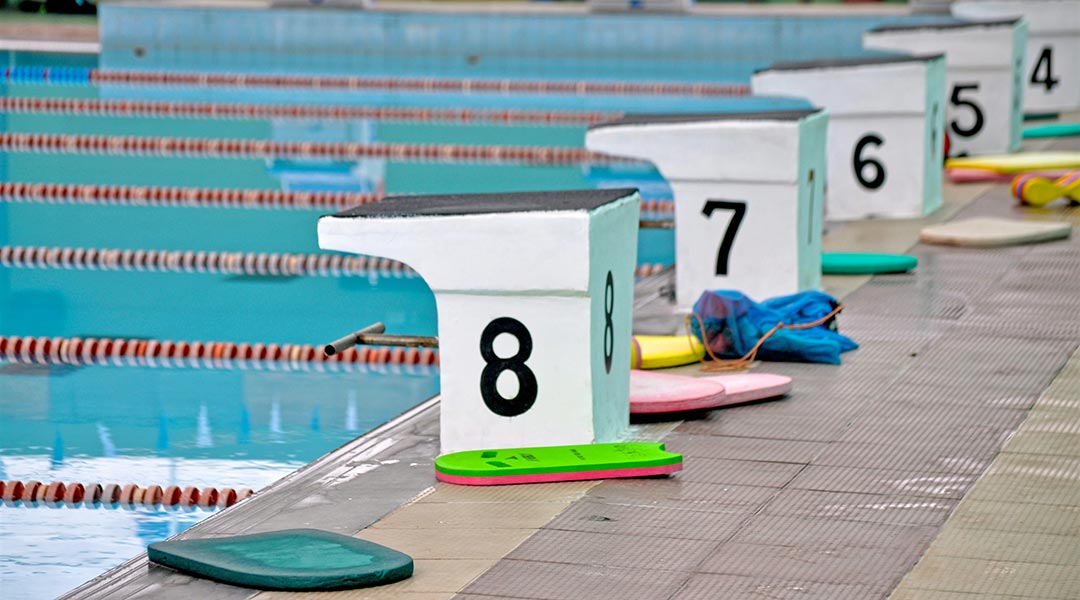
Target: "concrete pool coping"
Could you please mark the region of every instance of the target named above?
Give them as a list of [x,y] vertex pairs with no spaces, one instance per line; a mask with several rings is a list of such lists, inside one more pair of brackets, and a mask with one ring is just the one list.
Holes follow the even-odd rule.
[[[970,486],[985,486],[984,479],[1008,482],[1015,474],[988,469],[1004,443],[1038,411],[1027,412],[1036,402],[1009,410],[987,406],[941,418],[970,420],[995,435],[960,437],[960,442],[979,446],[970,468],[949,470],[907,460],[894,466],[869,442],[891,434],[877,421],[854,442],[833,435],[850,409],[855,416],[870,391],[903,376],[890,371],[898,357],[934,351],[933,341],[943,344],[937,359],[959,350],[977,352],[987,343],[961,334],[989,335],[995,315],[977,316],[975,323],[946,337],[952,307],[914,306],[915,314],[861,315],[858,302],[840,324],[861,333],[863,348],[844,362],[873,372],[853,377],[827,366],[770,363],[767,369],[796,376],[796,388],[789,400],[713,413],[704,420],[639,425],[632,434],[639,439],[668,439],[673,450],[686,453],[688,470],[671,480],[591,482],[468,489],[434,482],[431,464],[437,451],[438,402],[433,399],[287,477],[248,500],[189,529],[178,537],[201,537],[309,526],[358,536],[408,552],[416,558],[417,572],[411,580],[382,588],[337,593],[343,598],[390,598],[573,597],[598,597],[616,592],[623,597],[707,597],[699,594],[753,595],[754,586],[807,587],[822,597],[887,596],[906,574],[896,598],[935,598],[981,581],[973,574],[1000,564],[1049,579],[1036,589],[1045,597],[1080,587],[1068,570],[1024,559],[1008,562],[999,547],[992,561],[981,547],[994,542],[979,536],[934,541],[953,532],[951,515],[970,515],[957,507]],[[811,576],[772,583],[710,563],[664,566],[688,550],[703,556],[714,535],[792,536],[791,519],[805,519],[814,495],[886,499],[874,517],[816,512],[808,522],[838,531],[804,543],[860,548],[872,561],[842,555],[850,564],[825,582]],[[921,226],[972,212],[1000,212],[1007,185],[946,185],[946,206],[926,220],[874,221],[833,226],[825,238],[826,250],[902,252],[911,247]],[[193,597],[248,598],[260,592],[197,580],[147,563],[144,554],[68,593],[67,598]],[[1043,364],[1023,364],[1031,373],[1005,387],[1019,395],[1040,397],[1047,386],[1076,391],[1075,373],[1051,385],[1080,337],[1066,330],[1032,340],[1011,329],[1007,338],[1040,356]],[[962,477],[964,487],[912,494],[914,508],[897,508],[909,495],[880,493],[865,477],[887,467],[905,470],[908,479]],[[1066,542],[1076,542],[1080,529],[1060,498],[1080,493],[1080,482],[1069,459],[1050,453],[1043,458],[1060,464],[1050,506],[1064,512]],[[862,291],[870,301],[890,305],[890,280],[865,277],[826,277],[825,289],[842,298]],[[922,394],[960,397],[957,405],[978,403],[945,382],[951,365],[932,363]],[[964,265],[988,254],[919,246],[926,271],[956,260]],[[979,514],[1039,509],[1046,500],[1015,498],[978,503]],[[743,552],[782,547],[799,549],[800,541],[770,540],[725,541]],[[1013,536],[1013,547],[1026,548],[1045,532],[1045,523]],[[760,556],[758,562],[797,574],[790,556]],[[1030,248],[1049,253],[1051,245],[1000,251],[1001,261],[1020,260]],[[1025,144],[1026,149],[1074,148],[1074,142],[1039,141]],[[836,398],[836,412],[806,413],[805,407]],[[876,536],[893,536],[892,555],[875,545]],[[1050,256],[1051,263],[1076,272],[1076,262]],[[1028,460],[1040,442],[1036,435],[1020,452]],[[646,541],[658,549],[645,558],[634,553]],[[813,459],[830,447],[835,457],[818,466]],[[573,580],[582,585],[608,581],[607,587],[571,589]],[[962,278],[958,285],[976,286],[961,271],[945,273]],[[995,261],[970,264],[973,270],[990,269]],[[931,277],[916,287],[948,285]],[[739,423],[737,433],[711,418]],[[689,524],[677,519],[692,513],[702,518]],[[1032,466],[1020,476],[1038,478],[1038,468]],[[823,423],[821,430],[799,424],[806,420]],[[1063,251],[1075,251],[1076,241],[1063,243]],[[1064,415],[1066,433],[1076,414]],[[771,513],[778,500],[788,512]],[[675,370],[697,375],[696,366]],[[992,593],[985,585],[969,593]],[[790,486],[800,476],[809,483]],[[957,367],[979,367],[961,360]],[[960,377],[967,387],[979,383]]]

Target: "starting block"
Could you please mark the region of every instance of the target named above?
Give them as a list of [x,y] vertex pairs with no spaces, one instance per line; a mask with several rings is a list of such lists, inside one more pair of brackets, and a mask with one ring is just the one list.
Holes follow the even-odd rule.
[[1023,77],[1025,87],[1023,106],[1027,113],[1052,113],[1077,110],[1080,106],[1080,0],[961,0],[952,5],[952,14],[957,17],[976,20],[1024,17],[1028,24],[1028,33],[1026,45],[1026,65]]
[[1022,136],[1024,52],[1027,36],[1027,23],[1021,19],[1013,18],[998,21],[883,26],[864,33],[863,44],[865,48],[922,53],[945,53],[948,100],[946,107],[946,130],[950,136],[952,154],[997,154],[1013,152],[1019,149]]
[[635,189],[524,193],[394,197],[321,218],[318,227],[321,248],[391,258],[408,264],[423,277],[436,296],[441,366],[441,452],[507,447],[567,445],[617,441],[629,423],[629,375],[633,292],[640,199]]
[[586,147],[593,151],[651,161],[669,183],[674,193],[676,233],[676,300],[678,311],[688,312],[704,290],[737,289],[754,298],[766,298],[820,287],[822,210],[826,114],[817,109],[811,110],[695,115],[637,115],[591,127],[586,136]]
[[901,56],[776,64],[754,75],[751,85],[755,94],[800,96],[827,110],[830,118],[827,147],[828,190],[825,202],[826,219],[851,220],[875,217],[912,218],[929,214],[942,205],[942,182],[945,70],[944,56],[937,54],[928,56]]

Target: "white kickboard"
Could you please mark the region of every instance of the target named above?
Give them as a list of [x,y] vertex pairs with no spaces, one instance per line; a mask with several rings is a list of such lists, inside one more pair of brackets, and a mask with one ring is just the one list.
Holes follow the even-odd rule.
[[1048,223],[996,218],[975,218],[946,223],[925,228],[920,232],[920,239],[923,243],[972,247],[994,247],[1035,243],[1070,237],[1072,226],[1068,223]]

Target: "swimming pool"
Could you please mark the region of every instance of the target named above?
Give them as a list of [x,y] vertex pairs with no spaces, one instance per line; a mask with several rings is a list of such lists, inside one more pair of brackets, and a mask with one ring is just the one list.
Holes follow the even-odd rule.
[[[0,329],[11,355],[0,367],[0,479],[259,488],[432,396],[438,389],[438,367],[402,354],[328,365],[315,360],[311,348],[371,322],[384,321],[391,333],[435,335],[435,302],[426,285],[405,266],[378,262],[346,268],[321,263],[314,224],[318,215],[383,195],[639,186],[652,218],[670,218],[670,190],[651,166],[609,161],[580,152],[586,126],[621,112],[715,112],[806,107],[802,100],[757,98],[735,95],[694,94],[693,90],[628,93],[610,88],[557,90],[389,89],[353,79],[344,86],[219,84],[206,77],[190,81],[134,84],[101,73],[207,71],[214,64],[242,78],[271,69],[297,75],[360,71],[376,75],[439,71],[454,76],[578,78],[707,80],[709,48],[701,47],[686,72],[664,72],[664,61],[634,67],[602,60],[559,71],[546,55],[536,55],[531,70],[481,59],[482,71],[419,62],[399,71],[341,60],[289,62],[281,51],[241,54],[225,65],[179,50],[162,58],[163,42],[149,47],[148,62],[123,57],[108,45],[101,61],[95,56],[7,54],[3,85],[0,230]],[[194,523],[209,512],[170,509],[26,508],[5,506],[0,536],[28,552],[6,553],[0,576],[34,596],[58,594]],[[639,266],[673,262],[672,231],[643,230],[637,247]],[[728,63],[738,80],[757,58]],[[447,146],[485,149],[485,153],[450,156]],[[188,359],[161,359],[173,351],[187,340]],[[17,359],[36,355],[46,364],[25,364]],[[337,115],[311,109],[340,106]],[[247,189],[242,198],[219,191]]]

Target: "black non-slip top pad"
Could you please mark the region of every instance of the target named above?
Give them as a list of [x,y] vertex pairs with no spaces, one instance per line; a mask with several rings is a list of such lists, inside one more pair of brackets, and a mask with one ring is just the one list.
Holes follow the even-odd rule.
[[499,213],[564,211],[590,211],[638,192],[633,188],[600,189],[540,192],[436,195],[388,197],[376,203],[364,204],[338,213],[333,216],[342,218],[436,216],[451,216]]
[[660,124],[672,124],[723,121],[795,121],[821,111],[816,109],[764,111],[713,113],[659,114],[630,114],[618,119],[590,126],[590,130],[608,127],[631,125]]

